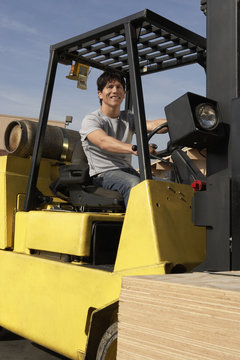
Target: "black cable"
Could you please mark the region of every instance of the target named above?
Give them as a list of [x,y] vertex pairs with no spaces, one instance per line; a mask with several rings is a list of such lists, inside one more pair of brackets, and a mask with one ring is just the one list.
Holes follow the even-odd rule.
[[202,151],[198,149],[199,154],[203,157],[206,158],[208,157],[204,154],[200,152]]
[[152,154],[150,154],[150,157],[155,159],[163,161],[163,162],[168,164],[172,164],[169,160],[165,159],[160,156]]
[[175,178],[177,183],[180,183],[180,179],[177,167],[176,166],[174,163],[175,162],[170,162],[170,161],[161,157],[159,157],[156,155],[150,154],[152,158],[154,158],[168,164],[169,165],[173,168]]

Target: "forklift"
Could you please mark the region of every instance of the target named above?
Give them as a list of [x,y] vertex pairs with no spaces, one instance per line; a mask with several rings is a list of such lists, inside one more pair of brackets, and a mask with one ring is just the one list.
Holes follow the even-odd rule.
[[[2,197],[0,215],[0,292],[0,325],[2,330],[7,329],[61,355],[73,360],[115,360],[117,355],[117,335],[118,301],[121,290],[121,280],[123,276],[148,275],[158,275],[201,270],[213,271],[239,269],[239,207],[239,169],[237,155],[239,120],[238,30],[239,5],[237,0],[202,0],[202,7],[207,19],[207,39],[202,37],[147,9],[101,27],[51,46],[50,55],[39,120],[32,153],[24,156],[11,153],[0,157],[0,183]],[[118,193],[94,187],[88,173],[88,166],[80,141],[76,141],[71,160],[67,162],[66,157],[53,158],[53,150],[48,156],[44,155],[45,139],[48,132],[48,118],[58,64],[63,64],[67,67],[83,65],[105,71],[119,71],[125,78],[127,83],[125,108],[133,110],[139,160],[140,184],[132,189],[126,210]],[[172,158],[172,181],[159,181],[152,178],[148,142],[158,129],[147,135],[141,76],[197,63],[206,70],[207,82],[206,97],[188,92],[165,107],[170,140],[166,149],[157,153],[159,160],[170,154]],[[200,150],[207,149],[207,176],[203,175],[183,151],[185,145]],[[21,142],[13,126],[8,135],[8,141]],[[62,147],[65,152],[69,143],[67,139]],[[222,15],[227,15],[222,26]]]

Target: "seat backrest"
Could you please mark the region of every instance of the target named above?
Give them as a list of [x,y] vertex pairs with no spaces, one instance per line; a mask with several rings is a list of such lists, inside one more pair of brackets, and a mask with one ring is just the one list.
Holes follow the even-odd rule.
[[121,211],[125,211],[123,197],[118,192],[97,187],[91,184],[91,179],[89,176],[89,168],[87,158],[82,147],[81,138],[74,145],[72,157],[72,165],[62,165],[59,169],[59,179],[50,186],[54,194],[59,196],[59,191],[69,198],[68,199],[71,204],[78,207],[93,208],[100,211],[103,209],[115,209]]
[[85,154],[82,146],[82,142],[80,138],[75,144],[73,149],[72,160],[72,164],[74,165],[85,164],[83,165],[88,166],[88,163],[87,158]]

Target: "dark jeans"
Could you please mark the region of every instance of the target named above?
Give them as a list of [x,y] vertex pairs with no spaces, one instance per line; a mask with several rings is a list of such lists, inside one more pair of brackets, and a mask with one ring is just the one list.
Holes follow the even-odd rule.
[[93,184],[97,186],[101,186],[106,189],[118,191],[124,198],[125,207],[127,204],[131,188],[138,184],[140,181],[140,177],[138,173],[135,169],[131,168],[124,168],[122,169],[110,170],[102,173],[97,176],[93,177]]

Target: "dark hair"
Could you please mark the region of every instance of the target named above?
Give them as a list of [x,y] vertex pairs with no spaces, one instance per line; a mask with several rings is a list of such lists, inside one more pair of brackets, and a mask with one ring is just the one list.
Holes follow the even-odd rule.
[[[107,84],[108,82],[113,81],[119,81],[123,87],[124,91],[126,86],[124,77],[120,74],[121,73],[116,72],[105,71],[102,75],[101,74],[97,80],[97,90],[101,92]],[[101,105],[101,101],[100,99],[100,103]]]

